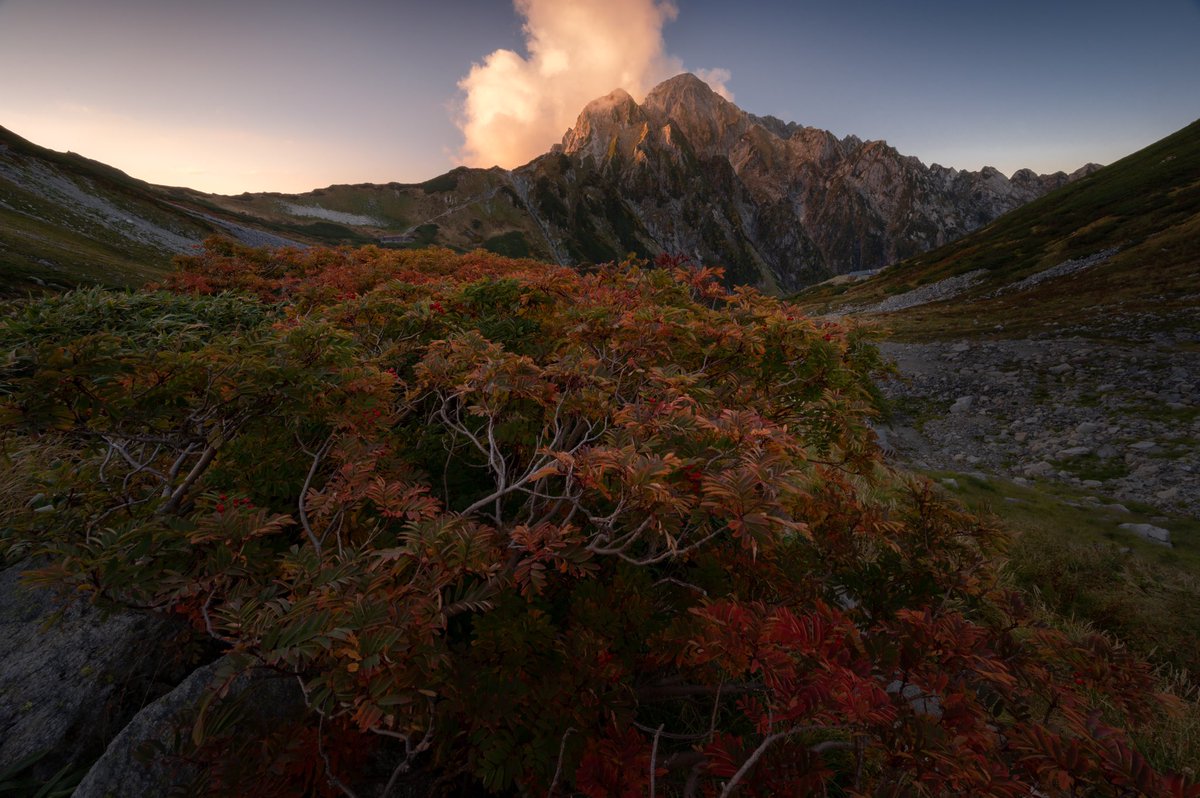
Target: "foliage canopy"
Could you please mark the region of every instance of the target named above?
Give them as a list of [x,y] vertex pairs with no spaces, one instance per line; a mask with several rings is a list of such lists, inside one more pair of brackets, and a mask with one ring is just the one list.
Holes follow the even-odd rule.
[[[806,319],[786,303],[748,289],[724,290],[714,270],[626,263],[584,273],[480,252],[351,250],[257,251],[214,239],[159,290],[129,294],[89,291],[9,307],[0,323],[2,416],[10,477],[0,543],[10,556],[45,556],[40,578],[113,602],[177,613],[239,660],[299,679],[308,716],[259,746],[202,714],[191,734],[196,752],[219,751],[208,790],[237,792],[235,757],[256,759],[256,793],[347,792],[367,758],[427,766],[459,789],[534,795],[1031,795],[1197,795],[1178,778],[1155,774],[1116,726],[1142,724],[1159,710],[1146,668],[1101,636],[1075,641],[1030,623],[1022,601],[996,579],[999,533],[881,466],[870,428],[878,355],[860,330]],[[1101,715],[1100,706],[1120,708],[1120,725]]]

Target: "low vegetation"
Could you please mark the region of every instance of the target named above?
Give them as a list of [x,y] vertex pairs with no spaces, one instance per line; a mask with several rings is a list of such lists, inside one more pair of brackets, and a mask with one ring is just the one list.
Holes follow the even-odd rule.
[[[1179,699],[1178,710],[1141,734],[1144,752],[1159,766],[1189,773],[1194,778],[1200,771],[1200,694],[1196,679],[1200,667],[1200,523],[1195,518],[1173,517],[1165,522],[1152,507],[1081,504],[1082,497],[1067,489],[1042,483],[1022,486],[999,479],[944,472],[930,475],[947,483],[949,493],[973,512],[995,519],[1015,534],[1004,564],[1005,576],[1031,596],[1046,622],[1071,634],[1102,632],[1113,636],[1156,667],[1160,688]],[[1146,523],[1155,521],[1170,525],[1175,545],[1168,549],[1119,528],[1121,523]]]
[[725,290],[714,270],[626,263],[584,273],[480,252],[318,249],[263,252],[213,240],[156,290],[137,293],[91,291],[8,305],[0,322],[0,421],[4,437],[0,545],[7,558],[42,557],[37,579],[113,604],[173,613],[237,661],[293,676],[304,686],[305,717],[251,738],[230,712],[202,711],[184,739],[188,758],[209,764],[208,794],[245,794],[250,772],[255,795],[350,794],[369,761],[428,770],[446,793],[626,795],[1200,795],[1200,789],[1146,760],[1137,743],[1177,702],[1157,693],[1152,668],[1104,633],[1058,627],[1001,576],[1005,535],[916,482],[883,469],[866,422],[879,405],[871,377],[881,362],[861,329],[809,321],[791,305],[747,289]]

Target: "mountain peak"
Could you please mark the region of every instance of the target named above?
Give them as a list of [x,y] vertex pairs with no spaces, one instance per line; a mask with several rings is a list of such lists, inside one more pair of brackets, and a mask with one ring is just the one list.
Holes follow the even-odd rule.
[[619,88],[588,103],[578,116],[575,126],[566,132],[561,143],[562,151],[569,153],[586,150],[599,157],[608,150],[614,137],[629,145],[640,139],[647,122],[660,129],[672,121],[682,129],[695,146],[707,147],[719,139],[724,131],[743,122],[746,114],[716,93],[705,81],[691,73],[682,73],[654,86],[640,106],[626,90]]
[[642,110],[658,128],[673,122],[695,150],[713,154],[725,150],[730,141],[734,140],[747,130],[751,123],[746,113],[719,95],[703,80],[691,73],[683,73],[661,83],[649,92],[642,104]]
[[682,73],[655,86],[647,95],[643,103],[644,108],[664,111],[668,116],[673,111],[682,107],[702,112],[731,104],[714,91],[705,81],[691,73]]
[[690,90],[716,94],[709,85],[702,79],[693,73],[689,72],[684,72],[661,82],[651,90],[650,94],[672,91]]
[[602,159],[614,138],[629,138],[631,131],[640,131],[645,122],[645,115],[630,94],[619,88],[588,103],[578,116],[575,126],[567,131],[562,140],[562,150],[571,153],[587,150],[598,159]]
[[637,105],[632,96],[622,88],[617,88],[608,94],[590,101],[584,108],[580,115],[594,116],[598,114],[623,115]]

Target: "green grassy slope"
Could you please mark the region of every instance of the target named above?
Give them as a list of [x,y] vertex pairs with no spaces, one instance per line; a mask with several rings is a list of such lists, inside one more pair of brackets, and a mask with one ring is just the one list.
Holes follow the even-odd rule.
[[482,247],[499,253],[550,259],[552,255],[544,237],[502,170],[459,168],[421,184],[402,183],[334,185],[301,194],[249,193],[233,196],[210,195],[187,191],[175,192],[180,201],[191,208],[226,216],[255,227],[324,244],[362,244],[383,242],[385,246],[411,247],[435,244],[463,252]]
[[[888,317],[887,323],[900,331],[922,331],[953,335],[1002,324],[1008,332],[1028,332],[1051,325],[1088,327],[1099,334],[1113,333],[1120,320],[1151,313],[1165,326],[1194,325],[1200,293],[1200,121],[1091,175],[1001,217],[991,225],[946,246],[897,265],[862,283],[847,285],[822,284],[802,294],[799,300],[815,313],[870,304],[952,276],[983,269],[988,272],[969,292],[944,302],[923,305]],[[1102,264],[1059,278],[1048,280],[1028,290],[988,298],[995,290],[1070,259],[1082,258],[1116,246],[1120,252]]]
[[0,297],[9,297],[92,284],[114,287],[135,287],[161,276],[170,267],[170,254],[151,248],[132,248],[116,239],[104,240],[5,208],[0,208]]
[[254,246],[287,243],[361,246],[367,244],[409,248],[435,244],[462,251],[480,248],[511,256],[554,259],[541,229],[503,170],[458,168],[424,183],[336,185],[301,194],[260,193],[225,196],[148,184],[105,164],[76,155],[46,149],[0,127],[0,298],[93,284],[128,288],[158,278],[171,268],[171,257],[210,235],[236,235]]
[[0,297],[88,284],[124,287],[139,285],[168,271],[173,254],[190,241],[198,241],[218,231],[215,226],[184,213],[163,200],[156,188],[106,165],[71,153],[59,153],[33,144],[0,127]]

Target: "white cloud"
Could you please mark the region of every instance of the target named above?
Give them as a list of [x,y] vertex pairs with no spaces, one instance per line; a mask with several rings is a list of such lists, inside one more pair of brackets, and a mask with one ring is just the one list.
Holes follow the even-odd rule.
[[[504,49],[493,51],[458,83],[466,96],[458,123],[466,141],[458,158],[470,166],[518,166],[546,151],[572,125],[585,103],[621,87],[638,99],[659,82],[685,70],[680,59],[666,53],[661,28],[679,14],[669,0],[514,0],[515,9],[524,19],[526,56]],[[731,76],[727,69],[696,70],[697,74],[726,98],[733,98],[726,85]]]
[[693,71],[697,76],[708,84],[714,91],[727,100],[733,101],[733,94],[727,85],[732,76],[730,70],[722,68],[714,68],[712,69],[698,69]]

